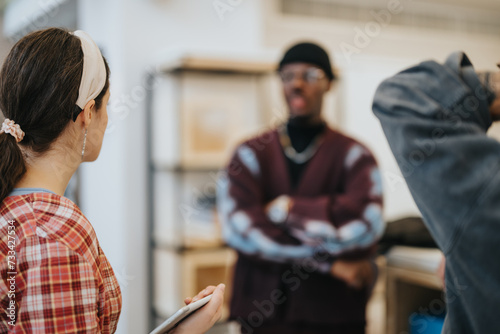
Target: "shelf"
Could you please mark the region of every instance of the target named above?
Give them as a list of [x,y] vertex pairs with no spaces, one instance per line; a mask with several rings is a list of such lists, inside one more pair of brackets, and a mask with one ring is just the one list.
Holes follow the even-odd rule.
[[209,285],[216,285],[220,283],[226,284],[225,303],[223,315],[226,319],[229,314],[229,303],[231,296],[231,290],[234,264],[236,260],[236,253],[230,248],[223,247],[216,249],[208,249],[186,250],[182,252],[175,252],[159,249],[154,250],[154,289],[155,291],[153,303],[156,315],[162,318],[167,318],[183,305],[184,298],[195,295]]
[[151,329],[157,319],[166,318],[182,306],[185,297],[195,295],[208,285],[227,284],[223,317],[229,316],[233,266],[236,260],[236,252],[224,246],[221,229],[215,209],[215,199],[219,172],[228,162],[237,145],[249,136],[262,130],[270,123],[274,104],[270,100],[276,85],[272,75],[277,64],[265,57],[258,57],[254,54],[226,54],[182,52],[168,54],[156,67],[160,69],[151,79],[156,83],[148,101],[148,174],[149,232],[150,314]]
[[208,50],[166,50],[164,54],[165,56],[159,67],[160,71],[167,73],[182,71],[198,71],[208,73],[220,73],[259,74],[265,74],[276,71],[277,67],[276,57],[274,53],[264,52],[244,52],[231,50],[223,51],[216,51]]
[[388,254],[385,270],[386,276],[386,315],[387,334],[397,334],[409,331],[409,316],[415,312],[419,312],[428,313],[432,315],[439,316],[445,312],[445,300],[443,290],[443,284],[436,272],[438,266],[442,255],[438,249],[423,249],[402,247],[402,249],[395,250],[396,256]]

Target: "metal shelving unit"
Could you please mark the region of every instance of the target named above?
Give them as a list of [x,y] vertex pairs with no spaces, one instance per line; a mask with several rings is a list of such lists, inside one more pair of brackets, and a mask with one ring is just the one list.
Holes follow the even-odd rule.
[[[269,121],[268,95],[273,82],[274,61],[250,61],[248,56],[244,59],[221,57],[196,57],[185,55],[166,61],[159,66],[160,72],[149,74],[148,80],[154,90],[150,92],[147,103],[148,211],[148,249],[150,324],[151,329],[181,306],[184,297],[195,294],[203,287],[223,281],[230,284],[233,264],[236,258],[234,251],[226,247],[222,240],[215,210],[215,194],[218,171],[226,164],[232,151],[243,138],[262,129]],[[224,330],[220,327],[213,332]]]

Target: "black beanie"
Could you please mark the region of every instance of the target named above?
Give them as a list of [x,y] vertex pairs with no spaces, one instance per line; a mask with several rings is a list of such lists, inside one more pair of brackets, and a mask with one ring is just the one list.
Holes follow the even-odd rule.
[[287,64],[299,62],[308,63],[315,65],[322,69],[330,80],[333,80],[335,77],[333,73],[328,54],[323,48],[316,44],[308,42],[304,42],[295,45],[286,51],[284,55],[282,60],[280,61],[278,70],[281,70],[283,66]]

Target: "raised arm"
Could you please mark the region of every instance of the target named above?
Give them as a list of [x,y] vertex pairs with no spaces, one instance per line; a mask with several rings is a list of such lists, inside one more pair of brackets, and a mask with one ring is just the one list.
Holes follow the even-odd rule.
[[492,122],[489,106],[495,97],[492,92],[485,90],[480,83],[468,58],[462,53],[455,53],[442,65],[432,61],[428,61],[406,70],[383,82],[378,89],[374,98],[373,111],[380,121],[391,148],[415,200],[440,248],[445,252],[451,248],[478,207],[492,205],[482,196],[489,191],[500,191],[498,187],[491,189],[500,170],[500,145],[497,141],[486,136],[486,131]]
[[375,95],[373,110],[381,122],[390,145],[415,200],[433,237],[446,256],[446,267],[445,271],[447,314],[443,332],[450,333],[488,333],[494,331],[500,324],[496,307],[500,298],[500,274],[498,264],[500,184],[500,143],[486,136],[486,131],[491,124],[498,102],[493,93],[484,89],[466,56],[462,53],[455,53],[442,65],[432,61],[422,63],[398,74],[382,83]]

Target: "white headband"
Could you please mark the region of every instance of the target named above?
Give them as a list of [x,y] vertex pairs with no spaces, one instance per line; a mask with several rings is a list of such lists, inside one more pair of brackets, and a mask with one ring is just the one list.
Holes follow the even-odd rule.
[[79,89],[79,95],[76,103],[82,110],[88,102],[96,98],[100,94],[106,83],[106,69],[102,55],[97,45],[86,32],[79,30],[72,33],[81,40],[81,47],[83,52],[84,58],[83,72]]

